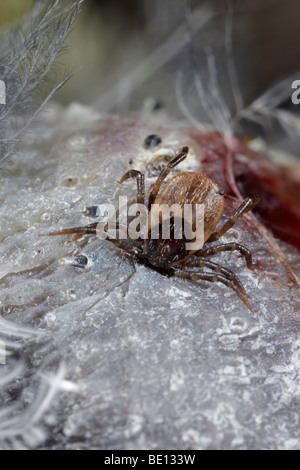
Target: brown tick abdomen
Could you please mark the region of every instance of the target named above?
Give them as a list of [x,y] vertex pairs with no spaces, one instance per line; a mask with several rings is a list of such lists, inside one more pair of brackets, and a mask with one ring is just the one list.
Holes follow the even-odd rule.
[[185,172],[176,175],[166,183],[159,193],[155,201],[155,204],[167,204],[171,206],[174,204],[180,204],[182,207],[186,204],[204,204],[204,243],[208,239],[215,229],[222,216],[224,209],[224,198],[223,193],[218,185],[209,178],[196,172]]

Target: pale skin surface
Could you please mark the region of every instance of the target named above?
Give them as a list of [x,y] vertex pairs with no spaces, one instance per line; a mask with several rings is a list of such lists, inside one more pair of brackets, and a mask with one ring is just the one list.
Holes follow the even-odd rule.
[[[252,310],[247,293],[239,280],[233,272],[211,261],[200,259],[225,251],[239,251],[241,255],[245,257],[248,269],[252,267],[252,259],[250,251],[245,247],[236,243],[223,244],[196,251],[182,251],[182,243],[174,246],[179,241],[171,240],[159,240],[154,252],[148,237],[141,246],[141,240],[137,240],[137,246],[133,248],[121,240],[108,238],[114,245],[155,267],[163,269],[165,275],[170,269],[170,274],[193,281],[202,280],[213,282],[220,282],[233,289],[248,308]],[[149,196],[148,203],[149,213],[153,204],[172,204],[177,203],[181,205],[188,204],[204,204],[204,243],[217,240],[236,224],[242,215],[252,210],[259,201],[259,197],[247,197],[232,217],[230,217],[219,231],[214,231],[223,214],[224,206],[224,192],[210,179],[198,173],[182,173],[173,177],[160,192],[162,184],[171,171],[175,167],[187,157],[189,151],[188,147],[183,147],[181,152],[162,170]],[[137,191],[136,198],[138,203],[145,204],[145,179],[143,174],[136,170],[130,170],[121,178],[120,184],[130,178],[135,178],[137,182]],[[97,223],[81,227],[51,233],[48,235],[58,235],[76,233],[75,240],[86,234],[96,234]],[[185,268],[207,268],[213,272],[184,272]],[[166,253],[172,249],[177,253],[176,260],[168,259]],[[189,261],[192,255],[197,255],[196,261]]]
[[[49,412],[53,426],[45,428],[49,439],[45,447],[74,448],[143,448],[146,444],[153,448],[280,448],[297,436],[299,421],[297,410],[299,383],[299,309],[298,290],[289,286],[284,267],[258,228],[255,215],[246,215],[218,241],[205,244],[202,250],[208,250],[222,243],[239,242],[252,251],[253,271],[246,269],[246,263],[239,253],[221,253],[198,259],[221,264],[235,273],[251,297],[252,313],[232,289],[222,283],[163,276],[158,270],[138,262],[132,255],[92,235],[73,243],[70,237],[41,237],[37,235],[90,224],[99,220],[84,213],[85,207],[112,201],[117,205],[119,195],[135,196],[136,180],[132,179],[119,186],[116,180],[133,168],[145,174],[147,199],[159,172],[159,168],[146,167],[154,152],[141,150],[146,135],[155,132],[161,135],[166,148],[175,131],[180,148],[187,143],[191,149],[187,158],[171,172],[160,188],[159,195],[170,179],[182,171],[197,171],[208,176],[226,191],[224,213],[216,231],[233,215],[243,199],[228,197],[229,190],[222,178],[224,169],[220,157],[214,166],[209,145],[199,144],[172,122],[170,132],[138,119],[120,118],[97,123],[92,144],[90,130],[86,133],[73,126],[61,129],[66,116],[60,112],[52,116],[59,135],[48,132],[32,153],[31,165],[21,158],[14,172],[15,188],[3,180],[2,199],[3,232],[6,238],[2,243],[2,277],[1,296],[7,306],[1,315],[18,326],[35,327],[39,336],[30,349],[27,340],[19,354],[24,366],[23,378],[21,373],[8,385],[16,400],[7,402],[7,406],[20,402],[20,420],[33,397],[34,417],[37,412],[36,400],[41,374],[56,376],[60,361],[67,366],[66,379],[83,388],[80,392],[64,394],[63,401],[54,400]],[[37,229],[20,232],[22,216],[29,204],[31,208],[27,218]],[[85,174],[89,179],[77,182],[72,188],[63,186],[65,179]],[[31,173],[37,150],[45,162],[37,173]],[[77,126],[91,127],[85,113],[80,120],[75,116]],[[206,268],[186,268],[182,273],[210,271]],[[45,189],[36,183],[37,175],[46,183]],[[19,432],[19,420],[13,408],[13,417]],[[295,267],[299,266],[299,254],[292,258]],[[258,173],[262,171],[258,163],[265,161],[257,156]],[[186,262],[194,262],[199,258],[194,255]],[[214,136],[208,135],[204,139],[214,142]],[[46,151],[50,144],[54,151],[49,155]],[[19,191],[28,185],[32,192]],[[14,371],[14,364],[8,362],[9,371]],[[256,161],[251,153],[246,161]],[[107,152],[107,141],[111,142],[112,148]],[[256,193],[243,191],[243,197]],[[33,250],[42,252],[32,258]],[[203,161],[207,147],[208,161]],[[82,231],[93,233],[91,227]],[[1,396],[6,400],[5,388]],[[61,138],[72,131],[72,136]],[[43,332],[47,334],[45,346]],[[9,236],[11,226],[14,236]]]

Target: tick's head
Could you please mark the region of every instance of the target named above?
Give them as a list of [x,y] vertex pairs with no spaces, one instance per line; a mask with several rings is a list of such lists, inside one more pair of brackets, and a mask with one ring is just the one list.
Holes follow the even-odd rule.
[[156,267],[167,269],[183,260],[187,256],[187,252],[185,246],[185,241],[181,240],[149,240],[147,254],[147,258],[150,264]]
[[171,231],[171,237],[164,237],[160,226],[155,239],[155,231],[149,234],[148,246],[147,251],[147,258],[150,264],[156,267],[167,269],[176,264],[181,262],[186,257],[188,253],[186,249],[186,240],[184,235],[182,239],[174,237],[174,233],[175,232]]

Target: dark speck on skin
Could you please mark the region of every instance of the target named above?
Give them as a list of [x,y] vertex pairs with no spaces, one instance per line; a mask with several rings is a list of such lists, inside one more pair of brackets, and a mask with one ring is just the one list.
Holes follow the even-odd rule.
[[151,135],[147,136],[144,142],[144,146],[147,150],[148,149],[151,147],[155,147],[162,143],[162,140],[160,136],[153,134],[155,135]]
[[81,268],[85,268],[87,266],[88,262],[88,258],[84,255],[79,255],[79,256],[75,258],[72,264],[73,266]]
[[162,101],[158,100],[156,101],[155,102],[152,108],[152,110],[153,112],[158,111],[164,108],[164,103]]
[[98,206],[90,206],[85,209],[84,214],[87,216],[93,217],[97,217]]

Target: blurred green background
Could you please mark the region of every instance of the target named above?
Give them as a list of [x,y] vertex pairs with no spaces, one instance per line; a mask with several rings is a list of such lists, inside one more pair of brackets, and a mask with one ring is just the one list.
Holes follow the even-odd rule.
[[35,0],[1,0],[0,5],[0,26],[6,25],[8,23],[18,18],[22,17],[22,15],[28,12]]

